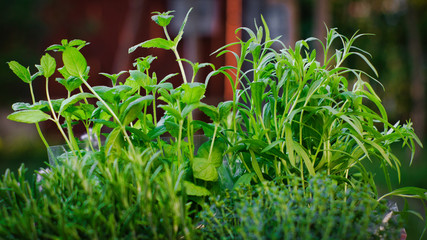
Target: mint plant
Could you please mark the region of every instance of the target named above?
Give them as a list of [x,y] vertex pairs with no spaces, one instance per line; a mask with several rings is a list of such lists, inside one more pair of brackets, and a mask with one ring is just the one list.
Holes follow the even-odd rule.
[[[57,158],[57,164],[51,164],[51,173],[44,173],[42,183],[29,190],[17,186],[15,176],[4,177],[0,191],[9,204],[2,210],[8,217],[2,223],[0,233],[19,228],[12,222],[21,217],[14,213],[22,208],[27,210],[25,231],[18,230],[7,236],[29,238],[45,231],[62,236],[102,238],[97,221],[108,226],[108,236],[128,238],[191,238],[197,235],[193,221],[210,200],[208,196],[227,198],[228,194],[245,186],[274,184],[284,191],[311,191],[310,183],[319,176],[325,176],[338,186],[341,202],[332,202],[344,208],[348,191],[357,190],[362,184],[370,195],[350,207],[355,210],[362,202],[373,208],[381,205],[372,204],[372,199],[381,199],[393,195],[414,197],[426,201],[425,190],[411,187],[392,190],[388,173],[390,169],[397,171],[399,177],[400,161],[392,152],[391,145],[400,142],[414,154],[416,145],[423,146],[414,132],[410,120],[406,124],[390,123],[385,109],[369,82],[378,74],[368,58],[368,53],[354,46],[355,41],[365,34],[355,34],[350,39],[338,33],[336,29],[329,29],[324,43],[314,38],[298,41],[293,48],[285,46],[278,38],[271,39],[266,21],[262,18],[262,26],[255,26],[255,31],[245,27],[237,29],[248,34],[248,39],[227,44],[213,53],[217,55],[234,54],[237,65],[217,67],[209,63],[197,63],[181,58],[178,49],[191,8],[177,35],[172,39],[167,28],[173,17],[172,12],[154,13],[152,20],[164,30],[164,37],[147,40],[128,49],[130,53],[140,48],[157,48],[173,52],[180,70],[161,79],[149,68],[158,57],[148,56],[136,58],[132,69],[115,73],[100,73],[108,82],[101,86],[90,85],[93,76],[81,50],[89,43],[82,40],[64,40],[47,48],[52,55],[57,54],[62,58],[63,66],[59,67],[54,57],[47,53],[42,57],[35,73],[15,61],[8,62],[12,71],[31,88],[32,103],[16,103],[11,107],[16,111],[7,117],[15,122],[34,123],[49,152],[49,146],[38,124],[44,121],[53,121],[69,149],[68,158]],[[212,77],[219,74],[225,75],[232,87],[234,99],[213,105],[204,103],[205,92]],[[373,176],[365,167],[367,161],[375,162],[383,170],[391,192],[378,197]],[[67,91],[67,97],[51,100],[49,86],[53,76]],[[32,82],[44,77],[46,99],[37,102],[33,93]],[[343,65],[349,57],[358,57],[365,61],[372,74]],[[82,124],[88,135],[88,148],[83,148],[73,129],[76,124]],[[309,44],[315,41],[321,42],[324,59],[319,62]],[[61,222],[59,230],[48,222],[36,222],[30,215],[49,217]],[[212,72],[201,82],[195,82],[196,76],[201,68],[210,68]],[[67,211],[81,203],[81,198],[90,213]],[[194,120],[193,112],[197,110],[203,112],[211,121]],[[46,205],[32,204],[43,199],[55,206],[53,213],[46,210]],[[86,233],[81,223],[66,224],[74,219],[79,219],[91,227]],[[227,46],[240,45],[240,53],[231,52]],[[16,196],[23,197],[25,205],[14,205]],[[368,222],[373,219],[370,212],[360,218]],[[173,78],[181,82],[176,88],[168,81]],[[191,74],[185,73],[184,64],[191,65]],[[227,216],[225,231],[230,223],[235,216]],[[117,82],[120,75],[127,75],[125,82]],[[252,196],[265,193],[258,189]],[[160,109],[165,113],[160,116],[156,112]],[[244,70],[243,66],[250,64],[249,70]],[[114,229],[118,222],[121,229]],[[37,192],[38,186],[45,190]],[[244,230],[235,233],[244,234]]]

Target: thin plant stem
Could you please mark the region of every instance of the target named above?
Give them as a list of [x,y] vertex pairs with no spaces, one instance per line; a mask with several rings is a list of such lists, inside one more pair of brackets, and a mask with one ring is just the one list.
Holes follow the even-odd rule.
[[124,127],[121,122],[117,116],[107,103],[96,93],[90,85],[86,82],[82,76],[79,76],[82,81],[92,94],[94,94],[97,99],[106,107],[109,112],[113,117],[115,121],[119,124],[124,135],[132,151],[136,154],[135,149],[130,138],[125,129],[125,125]]
[[178,140],[177,138],[178,144],[178,149],[177,147],[178,153],[177,153],[178,155],[178,162],[181,166],[182,162],[183,164],[181,150],[181,146],[183,126],[183,120],[180,120],[179,123],[179,127]]
[[216,122],[214,129],[214,131],[211,144],[208,158],[208,162],[210,162],[211,155],[213,150],[215,140],[218,128],[218,124]]
[[48,84],[48,78],[45,78],[46,82],[46,94],[49,106],[51,110],[52,116],[54,121],[57,126],[57,127],[67,144],[70,148],[70,149],[73,153],[75,156],[75,150],[72,144],[69,139],[68,139],[59,122],[59,118],[57,116],[55,112],[50,98]]
[[90,131],[89,125],[91,124],[88,123],[84,123],[85,129],[87,133],[88,138],[88,142],[89,146],[94,153],[95,151],[95,150],[92,143],[92,135]]
[[71,116],[67,116],[65,117],[66,121],[67,129],[68,129],[68,133],[70,141],[73,145],[73,146],[75,149],[79,149],[79,147],[75,139],[72,128]]
[[[183,61],[180,61],[181,58],[177,50],[177,44],[175,44],[171,49],[173,52],[175,56],[178,61],[178,63],[181,73],[183,80],[184,83],[187,83],[187,79],[186,76],[182,62]],[[167,39],[167,40],[172,41],[167,31],[167,28],[165,27],[163,27],[165,35]]]
[[[39,135],[42,141],[49,152],[50,154],[51,152],[49,145],[44,136],[40,128],[40,127],[39,123],[35,123],[36,128]],[[33,104],[35,104],[35,98],[33,89],[31,81],[29,84],[30,92]]]

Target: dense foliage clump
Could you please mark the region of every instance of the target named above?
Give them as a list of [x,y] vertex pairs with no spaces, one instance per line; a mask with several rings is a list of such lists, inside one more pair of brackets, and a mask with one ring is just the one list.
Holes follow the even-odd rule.
[[[369,82],[375,78],[362,70],[345,67],[343,62],[351,56],[359,57],[378,75],[368,58],[369,54],[353,45],[363,34],[346,37],[330,28],[324,42],[314,38],[298,41],[293,48],[285,46],[278,38],[272,39],[265,21],[253,31],[245,27],[238,29],[249,34],[249,40],[229,44],[215,51],[215,55],[232,54],[236,59],[236,66],[217,67],[209,63],[194,63],[180,57],[178,50],[189,11],[175,39],[169,35],[167,27],[173,17],[170,12],[156,13],[152,18],[164,31],[166,37],[147,40],[129,49],[130,53],[139,48],[158,48],[173,51],[181,73],[171,73],[160,79],[149,69],[156,57],[150,56],[136,58],[133,69],[113,74],[99,73],[109,79],[111,86],[93,86],[89,83],[93,76],[81,49],[89,43],[82,40],[64,40],[46,49],[62,57],[63,66],[58,68],[56,59],[47,53],[42,57],[35,74],[14,60],[8,63],[12,71],[29,86],[33,103],[16,103],[11,107],[16,111],[7,117],[15,121],[35,124],[51,158],[49,168],[38,173],[39,180],[32,183],[24,179],[25,168],[20,168],[17,178],[7,170],[0,183],[0,237],[32,239],[45,238],[95,239],[116,238],[124,239],[233,238],[325,238],[391,238],[400,232],[399,222],[382,223],[386,208],[381,199],[387,196],[396,195],[426,199],[425,189],[402,187],[379,198],[372,174],[365,167],[368,161],[381,168],[388,183],[390,168],[399,173],[400,161],[392,151],[392,144],[400,142],[414,153],[416,144],[420,144],[411,124],[389,123],[385,109]],[[229,79],[234,99],[213,105],[203,103],[207,87],[216,75]],[[52,120],[66,144],[62,154],[56,155],[44,136],[38,123]],[[67,90],[66,98],[50,99],[49,82],[55,76],[61,76],[54,79]],[[32,82],[42,77],[45,81],[46,100],[35,101]],[[319,60],[310,45],[314,40],[321,43],[324,58]],[[85,141],[74,135],[75,124],[81,124],[87,132]],[[212,69],[204,80],[198,83],[196,76],[201,67]],[[193,119],[193,111],[200,111],[208,117],[209,122]],[[240,46],[239,54],[228,50],[230,45]],[[186,74],[183,64],[191,65],[192,75]],[[117,81],[122,74],[128,75],[124,82]],[[178,86],[174,87],[173,80],[178,80]],[[243,65],[251,66],[245,71]]]
[[359,185],[347,191],[334,180],[326,176],[316,176],[311,179],[304,188],[299,181],[294,180],[288,185],[278,185],[271,182],[262,185],[250,186],[234,190],[226,193],[226,197],[213,198],[211,206],[206,206],[200,215],[199,221],[203,235],[213,239],[396,239],[400,236],[403,225],[400,217],[384,221],[385,217],[392,212],[385,201],[378,202],[368,187]]

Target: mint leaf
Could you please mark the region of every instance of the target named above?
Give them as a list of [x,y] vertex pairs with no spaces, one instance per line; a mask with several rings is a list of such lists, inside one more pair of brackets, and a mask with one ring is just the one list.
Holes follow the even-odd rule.
[[13,121],[25,123],[36,123],[44,121],[51,119],[50,115],[49,115],[45,113],[40,110],[23,110],[21,111],[15,112],[7,116],[8,119]]
[[47,53],[41,58],[41,66],[43,71],[42,74],[47,78],[48,78],[53,75],[56,69],[56,62],[54,58],[52,57]]
[[136,50],[136,48],[140,47],[145,48],[159,48],[169,50],[173,47],[174,47],[175,43],[172,41],[160,38],[153,38],[155,39],[148,40],[141,43],[130,48],[128,52],[131,53]]
[[187,195],[192,196],[209,196],[210,194],[209,190],[201,186],[196,185],[193,183],[188,181],[184,181],[184,187]]
[[31,75],[28,68],[23,67],[22,65],[15,61],[12,61],[8,62],[9,67],[14,73],[17,76],[23,81],[27,83],[30,83],[31,81]]
[[157,24],[162,27],[166,27],[170,23],[171,19],[175,16],[169,14],[173,12],[174,11],[169,11],[164,13],[154,12],[157,15],[154,15],[151,17],[153,21]]
[[80,51],[73,47],[67,47],[63,53],[63,60],[65,68],[66,68],[67,72],[73,76],[79,77],[83,77],[87,67],[87,63],[85,58],[84,57],[80,52]]

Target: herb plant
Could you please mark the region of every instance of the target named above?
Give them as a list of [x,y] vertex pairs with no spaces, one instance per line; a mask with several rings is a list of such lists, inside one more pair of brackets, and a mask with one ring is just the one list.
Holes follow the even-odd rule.
[[241,188],[226,192],[226,197],[212,199],[212,205],[205,207],[199,218],[199,224],[203,225],[201,232],[206,239],[399,239],[402,227],[402,218],[384,220],[390,211],[385,201],[377,201],[368,186],[358,185],[347,192],[334,180],[329,177],[318,174],[310,179],[305,189],[302,191],[301,181],[296,178],[290,181],[287,187],[270,182],[263,184]]
[[[321,202],[318,207],[328,212],[330,218],[338,218],[328,204],[352,211],[366,203],[373,211],[360,212],[361,226],[370,220],[375,224],[378,219],[372,217],[381,211],[383,204],[372,200],[393,195],[414,197],[426,200],[425,189],[405,188],[392,191],[388,171],[394,168],[399,174],[400,162],[390,149],[393,143],[400,142],[414,153],[416,144],[421,145],[410,124],[389,123],[386,111],[369,82],[378,74],[368,59],[368,53],[354,46],[354,42],[365,34],[356,34],[349,39],[333,29],[328,30],[325,43],[314,38],[298,41],[293,48],[285,46],[278,38],[272,40],[265,20],[253,30],[243,27],[237,30],[248,33],[248,39],[226,45],[215,52],[217,56],[232,54],[236,57],[236,66],[217,67],[209,63],[196,63],[180,57],[178,50],[190,10],[187,14],[177,35],[173,39],[166,29],[173,17],[172,12],[154,13],[152,18],[164,31],[165,37],[147,40],[130,48],[129,53],[141,48],[160,48],[174,52],[180,73],[172,73],[161,79],[149,69],[156,56],[137,57],[133,65],[134,69],[113,74],[99,73],[111,82],[111,86],[93,86],[89,83],[93,76],[81,51],[88,43],[82,40],[64,40],[59,44],[48,47],[46,51],[61,55],[63,66],[58,68],[55,58],[47,53],[42,57],[35,74],[14,60],[8,63],[12,71],[31,88],[32,103],[16,103],[12,106],[15,111],[7,117],[17,122],[34,123],[49,153],[51,149],[38,124],[48,120],[54,122],[70,151],[55,160],[40,182],[31,187],[19,174],[17,179],[7,171],[1,182],[0,201],[7,204],[0,209],[6,217],[0,223],[0,232],[9,238],[20,237],[30,238],[62,236],[73,238],[102,238],[106,236],[141,239],[150,238],[162,239],[191,238],[198,234],[209,233],[216,223],[197,232],[194,221],[210,200],[207,196],[219,196],[220,202],[235,190],[248,185],[260,185],[248,198],[264,201],[261,195],[269,196],[262,187],[274,184],[273,199],[289,192],[291,199],[301,197],[301,202],[289,210],[303,212],[308,200],[320,191],[327,193],[335,186],[338,195],[328,195],[332,202]],[[202,102],[208,85],[213,83],[212,77],[220,74],[228,78],[233,90],[233,99],[214,106]],[[372,175],[365,168],[367,161],[375,161],[383,170],[391,192],[381,197],[378,196]],[[236,216],[224,215],[224,236],[246,233],[245,226],[232,223]],[[359,57],[370,67],[372,74],[346,67],[343,62],[351,56]],[[50,99],[49,84],[54,75],[57,82],[65,87],[68,96],[60,99]],[[46,100],[36,101],[31,82],[44,77]],[[87,147],[83,147],[73,130],[75,124],[83,124],[88,136]],[[315,41],[321,42],[324,59],[319,62],[309,44]],[[211,68],[210,72],[203,82],[195,82],[196,76],[200,68]],[[325,189],[310,187],[318,176],[326,176]],[[358,192],[362,185],[367,194],[346,205],[353,192]],[[206,122],[192,118],[195,110],[203,112],[211,121]],[[240,45],[240,53],[230,52],[227,46]],[[186,75],[183,64],[191,65],[192,75]],[[270,207],[272,216],[284,206]],[[244,200],[231,199],[242,205],[253,204]],[[172,86],[171,79],[178,79],[181,84],[177,87]],[[128,76],[124,82],[118,82],[118,77],[124,74]],[[304,225],[303,234],[309,234],[309,225]],[[106,226],[105,236],[98,223]],[[26,222],[22,228],[16,224],[21,221]],[[158,117],[158,110],[165,113]],[[352,217],[344,216],[347,222]]]

